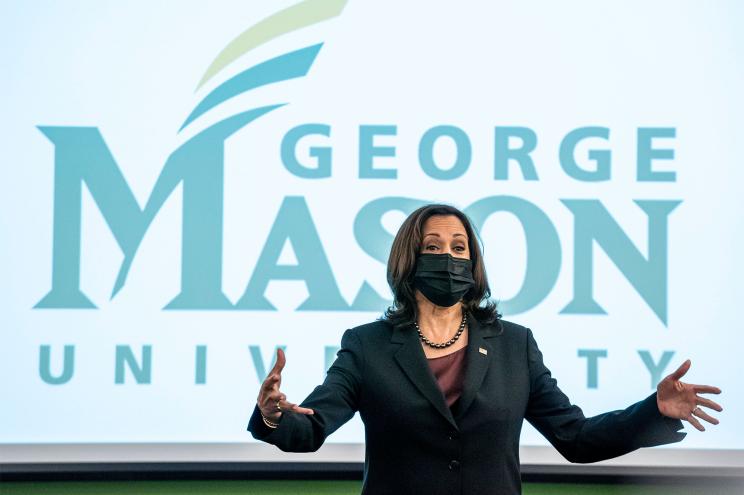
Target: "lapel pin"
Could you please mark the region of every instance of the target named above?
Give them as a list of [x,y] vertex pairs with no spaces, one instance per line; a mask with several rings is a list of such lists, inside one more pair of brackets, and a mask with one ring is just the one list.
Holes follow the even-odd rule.
[[479,347],[479,352],[484,355],[487,355],[487,350],[481,347]]

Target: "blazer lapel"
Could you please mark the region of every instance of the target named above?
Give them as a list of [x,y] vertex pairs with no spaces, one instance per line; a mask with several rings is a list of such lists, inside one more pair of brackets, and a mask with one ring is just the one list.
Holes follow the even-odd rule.
[[457,409],[458,417],[463,416],[473,401],[483,381],[494,355],[493,347],[490,344],[484,337],[490,337],[492,334],[491,328],[480,325],[474,317],[470,316],[468,319],[468,346],[466,358],[466,367],[462,393],[459,400],[459,404]]
[[423,350],[417,334],[412,327],[394,329],[391,342],[402,344],[400,348],[395,354],[395,359],[404,372],[418,389],[431,403],[438,412],[442,414],[453,427],[457,429],[457,425],[450,409],[446,403],[444,397],[431,372]]

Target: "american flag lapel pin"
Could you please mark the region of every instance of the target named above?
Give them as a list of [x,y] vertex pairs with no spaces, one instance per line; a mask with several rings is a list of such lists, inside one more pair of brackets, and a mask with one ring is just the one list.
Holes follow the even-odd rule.
[[481,347],[479,347],[479,352],[484,355],[487,355],[487,350]]

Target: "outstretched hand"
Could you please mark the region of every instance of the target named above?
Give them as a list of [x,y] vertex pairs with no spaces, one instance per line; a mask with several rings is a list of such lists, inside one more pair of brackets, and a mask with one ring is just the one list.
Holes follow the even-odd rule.
[[302,414],[311,415],[315,413],[312,409],[301,407],[298,405],[287,401],[286,396],[280,391],[281,379],[281,373],[286,363],[286,359],[282,349],[278,347],[276,361],[274,366],[263,383],[260,389],[257,402],[259,408],[264,417],[272,421],[279,421],[283,411],[290,411]]
[[713,401],[697,395],[707,393],[720,394],[721,390],[717,387],[706,385],[695,385],[682,382],[680,380],[690,368],[692,362],[688,359],[675,371],[663,379],[657,386],[657,404],[660,412],[665,416],[687,421],[700,431],[705,431],[704,427],[697,418],[702,419],[712,424],[716,425],[720,422],[698,406],[706,407],[721,412],[723,407]]

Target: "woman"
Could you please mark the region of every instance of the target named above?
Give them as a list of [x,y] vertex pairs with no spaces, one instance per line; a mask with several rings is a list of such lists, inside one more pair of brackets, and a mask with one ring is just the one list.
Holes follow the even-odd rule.
[[579,407],[571,405],[543,363],[542,356],[529,329],[500,319],[490,295],[480,246],[467,216],[449,205],[429,205],[416,210],[405,220],[393,242],[386,272],[395,300],[381,320],[345,331],[341,348],[324,381],[299,405],[289,402],[279,387],[286,356],[279,350],[276,363],[261,388],[248,428],[255,438],[274,444],[284,451],[316,451],[327,437],[358,411],[365,426],[366,450],[363,493],[490,494],[521,494],[518,446],[523,419],[529,420],[569,462],[593,462],[622,455],[638,448],[681,441],[682,418],[700,430],[704,429],[697,418],[717,424],[699,405],[721,411],[721,406],[697,393],[721,393],[717,387],[685,384],[679,380],[691,366],[689,360],[660,383],[655,394],[625,409],[586,418]]

